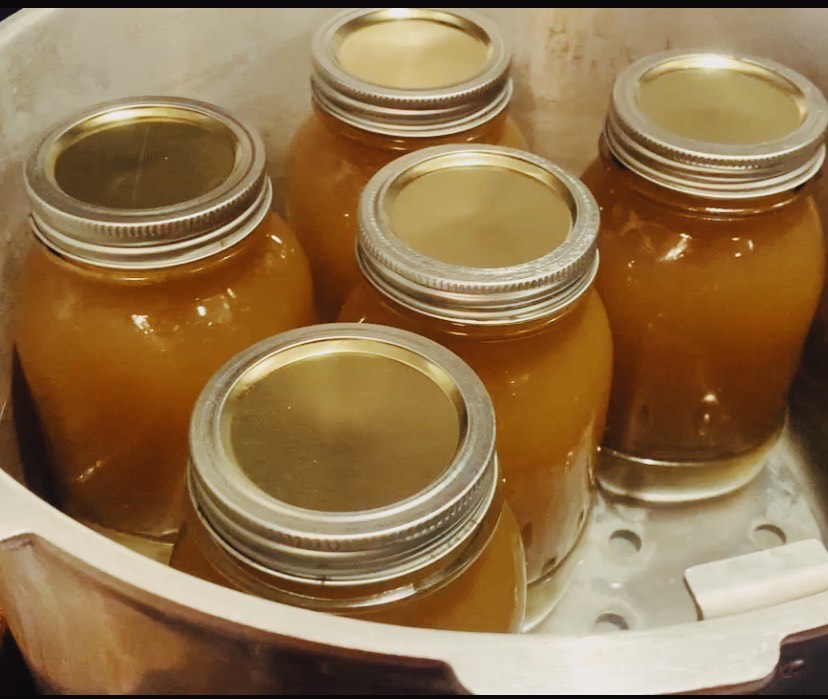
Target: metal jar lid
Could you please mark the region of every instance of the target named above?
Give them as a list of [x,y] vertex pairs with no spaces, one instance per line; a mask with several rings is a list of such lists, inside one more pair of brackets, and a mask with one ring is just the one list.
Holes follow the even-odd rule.
[[483,16],[465,9],[391,8],[363,8],[338,14],[318,29],[312,40],[312,94],[319,108],[338,119],[363,130],[400,137],[435,137],[469,130],[492,119],[506,107],[511,97],[512,85],[509,75],[510,53],[495,24]]
[[161,268],[203,259],[241,240],[258,225],[270,209],[273,191],[266,175],[264,146],[256,131],[216,106],[193,100],[173,97],[136,97],[100,104],[70,119],[49,133],[24,164],[25,183],[32,205],[31,224],[34,233],[44,244],[63,256],[97,266],[134,269]]
[[542,157],[519,150],[497,146],[449,145],[423,149],[397,159],[377,172],[365,187],[360,198],[357,261],[366,278],[381,292],[418,313],[441,319],[476,325],[504,325],[520,323],[556,314],[579,298],[592,285],[598,264],[596,241],[599,224],[599,209],[589,190],[573,175]]
[[328,324],[297,329],[262,341],[233,358],[208,382],[195,407],[190,430],[191,461],[189,475],[191,498],[202,520],[228,553],[279,579],[348,586],[392,580],[426,568],[470,543],[494,500],[497,482],[494,417],[491,401],[479,378],[460,358],[438,344],[409,332],[370,324]]
[[651,55],[634,62],[620,73],[614,86],[604,134],[608,148],[620,162],[638,174],[662,186],[694,195],[723,199],[763,196],[795,188],[817,174],[825,157],[824,135],[828,121],[828,106],[820,90],[802,75],[774,61],[740,54],[677,50]]

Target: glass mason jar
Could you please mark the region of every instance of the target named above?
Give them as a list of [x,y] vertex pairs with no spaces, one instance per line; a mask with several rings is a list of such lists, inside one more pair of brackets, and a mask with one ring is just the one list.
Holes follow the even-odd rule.
[[314,277],[317,307],[323,320],[333,320],[359,276],[353,253],[357,229],[357,207],[361,190],[375,172],[399,156],[424,147],[450,143],[484,143],[524,148],[526,142],[506,110],[512,94],[509,51],[494,22],[469,11],[416,8],[365,8],[338,14],[319,29],[313,38],[312,111],[292,139],[286,162],[285,214],[308,256]]
[[601,207],[600,268],[597,285],[606,305],[613,333],[615,372],[599,478],[605,489],[621,495],[661,502],[692,500],[727,493],[747,483],[762,469],[763,458],[784,426],[788,391],[823,284],[826,244],[809,182],[823,163],[827,105],[817,88],[796,72],[771,61],[738,55],[675,51],[644,58],[625,69],[616,80],[598,160],[583,175]]
[[[591,501],[592,472],[603,428],[611,378],[611,336],[602,303],[592,286],[598,260],[595,248],[598,225],[598,208],[586,188],[576,178],[548,161],[525,152],[501,147],[447,146],[417,151],[383,168],[369,183],[362,196],[357,254],[364,278],[345,303],[339,319],[395,325],[430,337],[456,352],[478,373],[492,398],[496,413],[499,457],[505,481],[505,495],[520,525],[526,551],[528,579],[532,584],[556,569],[573,547],[585,522]],[[530,608],[537,608],[535,589],[530,586]]]
[[212,581],[287,604],[388,623],[446,629],[507,632],[520,630],[525,604],[525,565],[518,526],[499,493],[494,418],[490,399],[475,373],[455,355],[425,338],[391,328],[367,325],[329,324],[289,332],[258,343],[226,364],[210,381],[196,405],[191,426],[190,511],[172,556],[172,566]]
[[189,417],[200,390],[217,368],[243,348],[276,332],[314,322],[311,280],[306,260],[290,229],[270,210],[272,195],[262,142],[254,131],[217,107],[189,100],[161,97],[122,100],[95,107],[63,124],[45,137],[25,165],[25,179],[32,206],[31,227],[37,240],[23,266],[16,304],[16,348],[48,449],[58,505],[73,516],[143,550],[157,542],[159,555],[169,551],[182,516]]

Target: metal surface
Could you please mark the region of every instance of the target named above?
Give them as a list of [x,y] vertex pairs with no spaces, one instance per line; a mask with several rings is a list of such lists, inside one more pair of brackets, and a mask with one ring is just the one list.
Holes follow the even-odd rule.
[[772,60],[740,54],[674,51],[647,56],[622,70],[614,86],[605,131],[607,144],[616,157],[636,173],[668,188],[700,196],[725,199],[763,196],[793,189],[815,176],[825,159],[824,134],[828,120],[828,104],[817,86],[795,71]]
[[[415,8],[405,8],[406,17],[399,17],[399,9],[394,13],[373,12],[369,14],[361,14],[341,27],[334,36],[336,47],[331,50],[342,69],[357,79],[377,85],[396,89],[417,90],[437,89],[467,81],[477,76],[487,63],[491,41],[485,36],[477,36],[474,24],[464,21],[461,16],[444,15]],[[446,17],[456,22],[457,26],[445,22]],[[404,60],[396,60],[403,53]]]
[[[453,460],[467,416],[465,407],[449,377],[443,373],[440,384],[415,366],[420,356],[399,351],[399,358],[386,354],[386,342],[317,342],[316,354],[296,357],[287,364],[257,366],[256,378],[242,379],[231,389],[223,408],[225,452],[249,480],[269,496],[298,507],[329,512],[346,512],[379,508],[413,496],[439,478]],[[279,468],[273,468],[273,454],[278,454]],[[388,463],[396,464],[389,472]]]
[[[563,591],[551,584],[548,594],[561,597],[553,613],[532,631],[536,633],[578,634],[598,631],[657,628],[694,621],[699,618],[696,604],[685,582],[685,571],[706,563],[716,562],[786,544],[821,539],[820,528],[796,476],[799,470],[818,466],[805,462],[796,447],[794,437],[789,431],[770,454],[759,477],[735,493],[692,504],[650,507],[599,493],[590,524],[566,564],[570,567],[570,576]],[[770,607],[778,582],[769,575],[759,583],[759,594],[767,594]],[[719,610],[718,617],[739,612],[736,599],[729,610]],[[790,589],[791,597],[811,595],[813,590],[797,595]]]
[[31,229],[43,243],[61,255],[90,264],[108,267],[139,269],[166,267],[203,259],[245,238],[263,219],[272,204],[272,189],[265,172],[265,148],[258,134],[220,108],[199,101],[165,97],[126,98],[88,108],[50,131],[25,162],[25,185],[32,203]]
[[[286,580],[318,580],[344,586],[401,579],[469,547],[491,507],[498,508],[494,410],[482,382],[460,358],[436,343],[403,330],[368,324],[329,324],[297,329],[263,341],[236,356],[209,381],[195,407],[190,433],[191,455],[190,490],[195,508],[228,549]],[[444,422],[450,423],[437,463],[424,466],[416,445],[445,430]],[[266,487],[249,469],[263,460],[268,467],[286,472],[278,488],[271,475]],[[402,420],[400,410],[412,418],[422,410],[421,433],[398,434],[399,422],[415,429],[417,420]],[[308,463],[328,478],[323,480],[302,472]],[[338,507],[339,494],[351,492],[350,507]],[[362,497],[363,507],[353,508],[353,499]],[[409,586],[397,595],[417,593]],[[369,389],[353,381],[371,381]],[[357,372],[354,359],[364,362]],[[383,419],[395,422],[382,428]]]
[[311,82],[314,99],[321,109],[343,122],[364,130],[398,137],[435,137],[471,130],[492,119],[506,108],[512,95],[512,84],[509,78],[510,54],[498,27],[484,16],[465,9],[409,8],[362,8],[343,12],[319,27],[312,40],[313,73]]
[[[383,293],[403,305],[425,315],[469,325],[510,325],[552,316],[566,308],[590,288],[599,262],[596,247],[599,222],[598,206],[589,190],[574,175],[544,158],[520,150],[495,146],[448,145],[426,148],[401,157],[379,170],[366,185],[360,198],[357,261],[366,278]],[[535,237],[534,249],[542,254],[513,264],[475,263],[438,249],[438,257],[427,256],[425,246],[397,234],[396,225],[402,214],[411,218],[419,207],[440,211],[428,216],[442,227],[450,226],[475,247],[487,246],[487,236],[509,237],[503,230],[505,222],[494,203],[490,212],[481,201],[481,191],[461,182],[466,178],[482,184],[476,173],[491,170],[529,181],[546,189],[545,203],[551,198],[557,205],[554,211],[538,209],[538,192],[534,188],[524,211],[511,210],[514,218],[508,225]],[[438,201],[415,201],[399,212],[401,199],[412,188],[428,178],[449,173],[457,175],[451,182],[456,188]],[[551,215],[555,218],[554,234],[539,240],[541,227],[535,227],[538,216]],[[501,181],[497,196],[507,198],[515,183]],[[416,227],[418,222],[402,221],[404,232]],[[505,204],[500,212],[510,210]]]
[[[441,262],[468,267],[487,268],[511,267],[541,258],[562,244],[570,233],[577,211],[574,199],[560,180],[539,169],[530,174],[514,168],[515,162],[505,158],[460,165],[433,158],[411,168],[395,178],[377,205],[395,236],[418,253]],[[526,163],[517,160],[518,165],[529,171]]]
[[[663,564],[610,556],[608,539],[620,526],[642,537],[634,525],[669,521],[668,509],[642,510],[616,504],[603,532],[593,525],[596,560],[611,571],[602,578],[616,584],[624,570],[640,571],[642,603],[626,622],[631,630],[612,634],[593,633],[595,621],[611,629],[627,608],[610,604],[575,609],[580,615],[565,634],[503,635],[438,632],[393,627],[334,617],[272,603],[196,580],[129,551],[64,516],[16,481],[24,477],[20,451],[31,468],[26,476],[41,495],[47,493],[34,436],[22,402],[11,403],[12,354],[8,322],[13,294],[0,294],[0,381],[3,403],[0,438],[0,600],[17,642],[42,689],[81,692],[302,692],[655,693],[711,690],[784,692],[825,687],[828,652],[828,594],[823,592],[748,612],[698,622],[682,577],[686,566],[757,550],[747,522],[781,527],[789,541],[814,537],[816,522],[825,536],[828,495],[828,344],[823,339],[828,313],[816,328],[791,400],[791,425],[779,453],[785,468],[771,469],[739,493],[709,509],[703,504],[683,525],[678,515],[652,550],[668,556]],[[0,113],[3,162],[0,168],[0,285],[8,291],[28,241],[20,162],[48,125],[88,105],[127,94],[184,93],[227,106],[250,119],[263,133],[275,176],[289,135],[306,113],[309,36],[331,11],[312,7],[306,10],[29,10],[0,25]],[[573,10],[563,9],[491,11],[516,46],[516,115],[537,150],[576,171],[593,158],[614,74],[634,58],[671,46],[711,45],[784,59],[825,89],[828,85],[823,26],[828,18],[826,9]],[[613,540],[619,556],[635,547],[635,539],[625,534]],[[595,523],[607,508],[598,503]],[[732,513],[727,502],[742,503]]]

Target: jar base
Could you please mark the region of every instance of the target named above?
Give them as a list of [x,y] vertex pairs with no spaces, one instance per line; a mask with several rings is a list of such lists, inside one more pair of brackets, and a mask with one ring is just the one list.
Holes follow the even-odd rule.
[[137,553],[158,562],[168,565],[172,554],[175,537],[156,538],[141,536],[108,528],[80,519],[79,520],[82,524],[113,541],[124,546]]
[[578,545],[582,541],[587,523],[591,520],[592,501],[579,522],[579,527],[571,545],[566,554],[554,568],[546,572],[539,578],[529,583],[527,589],[526,609],[521,632],[526,633],[530,632],[539,625],[550,615],[566,592],[574,576],[575,571],[582,561],[582,557],[575,555]]
[[614,496],[655,504],[669,504],[690,502],[717,497],[738,490],[753,480],[763,469],[769,453],[777,442],[781,433],[781,429],[769,439],[750,451],[722,459],[699,461],[667,461],[637,457],[602,446],[597,471],[597,480],[603,490]]

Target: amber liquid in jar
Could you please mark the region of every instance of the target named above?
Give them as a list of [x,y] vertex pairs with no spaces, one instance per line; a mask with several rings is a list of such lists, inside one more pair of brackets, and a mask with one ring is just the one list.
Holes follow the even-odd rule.
[[541,596],[539,582],[549,582],[577,541],[590,509],[592,478],[610,390],[612,343],[603,303],[591,286],[596,260],[597,207],[586,189],[573,177],[543,159],[512,148],[453,146],[418,151],[387,166],[373,178],[362,195],[358,260],[364,276],[345,303],[339,317],[340,321],[378,323],[410,330],[439,342],[461,356],[481,376],[495,407],[500,462],[504,478],[504,493],[521,529],[527,560],[532,625],[549,611],[554,600]]
[[428,628],[506,632],[520,630],[524,614],[526,583],[523,547],[517,523],[500,495],[494,449],[494,419],[491,404],[479,379],[458,357],[424,338],[382,326],[328,324],[276,336],[240,354],[210,381],[192,417],[189,493],[191,504],[170,565],[211,581],[274,600],[356,618]]
[[617,79],[599,157],[582,176],[601,207],[600,268],[596,284],[606,305],[614,340],[614,376],[599,480],[610,492],[660,502],[677,502],[721,495],[745,484],[758,474],[785,424],[787,397],[824,282],[825,240],[810,181],[824,159],[825,101],[814,86],[788,68],[762,58],[677,52],[647,57],[628,67]]
[[[264,177],[263,150],[257,172],[250,173],[252,192],[232,188],[227,195],[238,197],[230,220],[217,220],[213,228],[230,231],[221,238],[208,226],[200,236],[181,232],[162,217],[167,209],[174,216],[209,216],[187,200],[205,188],[221,195],[221,182],[234,179],[234,153],[259,152],[254,136],[250,145],[241,127],[208,105],[160,97],[158,102],[130,104],[114,112],[124,121],[109,129],[98,130],[95,118],[82,119],[71,134],[92,123],[85,138],[63,149],[53,175],[35,166],[27,175],[35,190],[34,223],[39,238],[23,265],[17,293],[15,335],[16,349],[46,444],[57,503],[66,513],[143,552],[167,557],[182,516],[189,419],[197,397],[209,377],[228,359],[250,344],[280,331],[315,322],[308,264],[291,231],[279,217],[269,211],[270,186]],[[70,211],[91,202],[116,229],[122,219],[146,217],[146,240],[96,229],[73,228],[70,219],[54,221],[40,203],[51,197]],[[144,111],[146,120],[135,126],[128,115]],[[230,128],[238,128],[238,149],[232,146]],[[230,153],[226,161],[208,156]],[[77,185],[72,172],[85,173]],[[43,149],[56,148],[48,137]]]
[[[337,599],[333,590],[325,590],[331,596],[327,601],[338,615],[378,622],[413,627],[450,630],[490,632],[517,632],[521,629],[526,592],[525,562],[519,528],[509,507],[504,505],[486,547],[473,563],[461,573],[441,586],[413,598],[383,605],[372,611],[351,610],[344,604],[337,608],[336,601],[356,592],[352,590],[342,591]],[[243,565],[229,556],[208,533],[192,508],[188,512],[174,549],[170,564],[174,568],[219,585],[262,596],[269,596],[250,576],[245,579]],[[377,595],[392,590],[386,585],[365,586],[357,592],[361,595]],[[293,585],[293,592],[312,596],[321,594],[316,586]],[[278,592],[270,592],[275,600],[281,599]]]
[[[427,147],[453,143],[502,145],[525,149],[527,143],[513,120],[501,107],[491,110],[491,104],[508,98],[502,86],[495,90],[485,88],[502,71],[501,82],[505,81],[509,60],[495,27],[486,22],[486,32],[468,23],[458,24],[459,14],[405,8],[412,17],[389,19],[384,12],[366,11],[339,23],[350,41],[334,51],[330,30],[323,27],[314,43],[314,51],[331,62],[337,80],[355,81],[354,87],[372,94],[359,93],[366,110],[329,103],[326,91],[315,99],[313,109],[291,140],[286,163],[285,214],[310,260],[320,319],[333,320],[359,276],[353,253],[357,230],[357,207],[361,191],[375,172],[401,155]],[[483,111],[472,126],[464,128],[453,123],[451,113],[439,118],[432,116],[437,109],[455,110],[464,105],[467,112]],[[389,107],[395,102],[383,93],[387,91],[408,93],[410,113],[402,116]],[[478,80],[483,88],[477,96],[439,97],[439,91],[451,88],[459,92]],[[317,94],[325,83],[323,76],[313,84]],[[355,31],[349,28],[359,20],[369,22]]]
[[536,580],[555,568],[571,549],[589,513],[592,471],[595,465],[596,447],[603,433],[610,384],[612,344],[607,318],[599,295],[591,290],[565,314],[550,320],[507,329],[484,329],[427,318],[394,303],[363,280],[349,297],[338,318],[343,322],[367,322],[402,328],[433,339],[462,357],[482,379],[495,405],[499,458],[504,477],[504,493],[518,520],[527,554],[528,579]]
[[176,531],[182,515],[183,475],[188,453],[187,429],[194,402],[209,377],[230,357],[255,342],[282,330],[314,322],[309,272],[293,235],[272,213],[247,239],[214,258],[167,269],[135,272],[99,268],[63,259],[38,245],[25,262],[18,292],[16,343],[22,366],[47,442],[58,503],[70,515],[86,522],[120,532],[162,539]]
[[671,192],[627,172],[607,155],[592,165],[583,178],[602,206],[601,267],[596,281],[611,320],[615,351],[615,372],[605,445],[631,455],[667,461],[703,461],[737,456],[758,448],[774,438],[784,423],[788,389],[796,370],[802,345],[815,311],[824,277],[825,245],[818,211],[808,189],[752,200],[722,202]]

